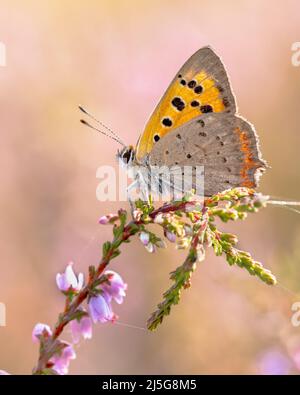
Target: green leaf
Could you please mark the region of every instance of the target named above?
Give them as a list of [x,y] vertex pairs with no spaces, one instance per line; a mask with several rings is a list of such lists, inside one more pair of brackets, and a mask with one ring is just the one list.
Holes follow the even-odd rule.
[[58,375],[57,371],[53,370],[55,369],[49,368],[45,368],[41,370],[34,373],[34,375]]
[[111,242],[108,241],[104,243],[103,246],[103,256],[106,256],[110,250],[111,248]]
[[87,316],[88,316],[88,313],[87,312],[80,309],[77,309],[74,313],[69,316],[70,321],[75,320],[75,318],[78,322],[80,321],[82,317]]

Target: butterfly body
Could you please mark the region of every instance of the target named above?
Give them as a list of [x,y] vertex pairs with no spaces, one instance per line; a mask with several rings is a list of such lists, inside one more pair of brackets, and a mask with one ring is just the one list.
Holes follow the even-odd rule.
[[[230,188],[242,186],[252,188],[257,186],[259,178],[266,165],[261,156],[258,145],[258,140],[254,127],[247,121],[237,114],[236,102],[223,64],[220,59],[210,47],[204,47],[197,51],[183,66],[178,72],[150,118],[135,148],[131,147],[125,148],[118,154],[119,160],[130,169],[137,168],[134,174],[135,181],[134,185],[140,188],[146,197],[152,191],[154,185],[158,185],[159,192],[163,191],[165,186],[163,182],[149,184],[149,173],[153,172],[153,168],[165,166],[172,169],[176,169],[175,179],[180,175],[184,175],[183,169],[187,166],[194,168],[198,166],[203,166],[204,172],[204,195],[209,196]],[[187,192],[186,187],[182,186],[180,192]],[[196,181],[195,178],[189,188],[193,186]]]

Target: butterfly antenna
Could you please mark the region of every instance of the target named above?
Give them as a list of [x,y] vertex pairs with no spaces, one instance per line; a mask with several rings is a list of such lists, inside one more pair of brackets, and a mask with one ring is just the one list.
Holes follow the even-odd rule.
[[124,142],[122,140],[117,133],[116,133],[110,128],[104,124],[95,117],[84,108],[80,105],[79,104],[79,109],[85,114],[87,115],[96,122],[103,127],[113,135],[119,142],[119,143],[125,147],[126,146]]
[[108,137],[122,145],[124,148],[125,146],[125,144],[123,143],[115,137],[110,135],[96,127],[92,125],[83,119],[81,119],[80,122],[85,125],[94,130]]

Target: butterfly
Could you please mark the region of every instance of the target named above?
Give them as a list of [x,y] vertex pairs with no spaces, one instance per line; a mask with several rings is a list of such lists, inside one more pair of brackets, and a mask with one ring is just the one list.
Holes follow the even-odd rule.
[[[242,187],[255,188],[261,175],[266,168],[266,162],[262,159],[259,147],[257,135],[253,126],[237,113],[236,101],[229,80],[226,70],[220,58],[211,47],[203,47],[190,57],[177,73],[149,119],[138,141],[136,147],[124,145],[118,136],[113,133],[116,140],[125,146],[117,155],[119,161],[129,169],[134,168],[138,169],[134,174],[135,182],[128,188],[137,187],[143,191],[143,196],[147,199],[152,191],[152,186],[145,175],[150,174],[152,167],[163,167],[185,169],[187,165],[193,167],[203,165],[204,173],[204,196],[210,196],[227,189],[235,187]],[[187,192],[184,188],[183,184],[179,184],[182,193]],[[159,191],[164,189],[160,178]],[[183,169],[181,175],[184,175]]]

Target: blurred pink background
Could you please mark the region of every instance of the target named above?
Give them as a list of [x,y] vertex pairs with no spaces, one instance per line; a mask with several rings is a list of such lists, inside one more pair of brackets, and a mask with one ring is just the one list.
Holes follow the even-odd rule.
[[[38,355],[37,346],[31,343],[31,331],[36,322],[45,322],[52,326],[63,307],[63,298],[56,289],[55,276],[70,260],[74,260],[76,269],[86,272],[88,264],[96,264],[100,256],[102,243],[111,237],[111,228],[98,226],[98,216],[117,210],[120,204],[96,201],[96,168],[105,164],[118,166],[115,159],[117,144],[82,127],[77,105],[82,104],[121,135],[127,143],[135,143],[156,103],[183,62],[200,47],[211,44],[223,59],[231,78],[241,114],[254,123],[259,133],[263,155],[271,167],[263,177],[260,190],[273,196],[300,200],[299,147],[300,68],[291,64],[291,44],[299,40],[300,1],[286,0],[276,5],[273,1],[141,1],[47,1],[0,1],[0,39],[7,48],[7,67],[0,67],[1,164],[1,211],[0,232],[1,254],[0,299],[7,307],[7,327],[0,327],[0,368],[15,374],[30,374]],[[240,236],[239,247],[248,251],[278,276],[279,286],[266,286],[241,269],[229,267],[223,258],[215,258],[211,252],[193,275],[193,288],[183,293],[181,302],[155,333],[122,325],[99,325],[95,327],[93,339],[82,343],[77,349],[78,358],[71,364],[70,373],[74,374],[243,373],[299,373],[300,327],[291,326],[292,303],[300,300],[300,216],[293,212],[276,208],[268,208],[242,222],[225,226]],[[142,327],[169,284],[168,273],[182,262],[184,255],[174,250],[173,246],[154,255],[149,255],[136,239],[110,266],[120,273],[129,285],[128,294],[124,304],[116,308],[121,323]]]

